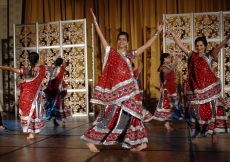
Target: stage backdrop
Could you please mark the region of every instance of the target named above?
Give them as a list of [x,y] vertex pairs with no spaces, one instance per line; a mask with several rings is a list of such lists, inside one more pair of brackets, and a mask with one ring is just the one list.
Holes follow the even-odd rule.
[[[23,24],[39,22],[49,22],[63,20],[87,19],[87,29],[88,45],[91,46],[91,24],[93,21],[88,8],[93,8],[100,27],[107,41],[116,49],[116,36],[119,31],[127,31],[130,35],[129,49],[136,49],[145,43],[149,38],[155,34],[157,23],[162,21],[163,14],[173,14],[209,12],[230,11],[230,0],[57,0],[24,0],[23,8]],[[163,33],[143,55],[142,59],[144,62],[144,69],[141,75],[141,81],[143,85],[145,93],[145,99],[146,107],[153,111],[156,107],[156,103],[159,97],[159,74],[157,71],[159,64],[160,56],[163,50],[163,45],[162,43],[163,35]],[[98,37],[95,37],[95,81],[96,83],[101,73],[102,65],[103,65],[104,51],[101,47]],[[88,59],[90,63],[92,59],[89,54]],[[134,60],[134,64],[138,66],[138,61]],[[89,71],[89,76],[92,76],[92,71]],[[91,64],[89,64],[89,69],[92,69]]]

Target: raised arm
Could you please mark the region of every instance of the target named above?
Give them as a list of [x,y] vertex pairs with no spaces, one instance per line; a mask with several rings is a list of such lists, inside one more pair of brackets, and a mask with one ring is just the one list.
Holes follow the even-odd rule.
[[45,54],[47,53],[42,52],[41,55],[40,63],[41,65],[45,65]]
[[222,47],[224,47],[227,43],[227,42],[230,38],[230,29],[229,32],[225,39],[215,47],[212,51],[213,56],[216,57],[220,51]]
[[158,23],[157,30],[157,31],[153,37],[148,40],[145,44],[137,49],[137,55],[135,56],[137,56],[143,53],[145,49],[146,50],[149,46],[150,47],[152,43],[156,40],[157,37],[163,29],[164,23],[164,21],[160,22],[162,23]]
[[171,68],[167,69],[169,68],[164,68],[163,71],[165,73],[169,73],[174,70],[177,65],[178,65],[181,60],[181,57],[179,56],[177,56],[175,60],[172,64]]
[[15,73],[20,74],[20,69],[19,68],[15,68],[7,66],[0,66],[0,69],[14,72]]
[[105,49],[108,44],[103,35],[100,29],[95,16],[93,12],[92,8],[90,8],[90,11],[93,18],[94,22],[93,21],[96,30],[101,42],[104,49]]
[[177,38],[177,36],[171,31],[166,32],[166,36],[165,34],[166,37],[171,35],[172,36],[174,41],[183,52],[187,54],[185,55],[188,55],[188,51],[189,51],[183,44],[180,40],[181,39]]

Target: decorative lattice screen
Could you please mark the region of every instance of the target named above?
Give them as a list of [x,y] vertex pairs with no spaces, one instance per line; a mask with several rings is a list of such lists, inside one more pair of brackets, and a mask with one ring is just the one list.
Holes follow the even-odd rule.
[[[86,27],[86,20],[84,19],[82,20],[63,21],[46,23],[24,24],[14,25],[14,66],[19,68],[29,66],[28,62],[27,57],[28,52],[34,51],[40,54],[46,50],[46,65],[53,66],[55,60],[58,53],[63,57],[66,65],[66,72],[64,76],[64,79],[67,85],[67,90],[68,94],[65,100],[66,105],[71,106],[73,115],[88,115],[89,108],[88,99],[88,94],[89,90],[88,85],[87,52]],[[47,85],[49,76],[48,72],[43,81],[43,89]],[[19,91],[15,83],[15,102],[18,98]],[[15,81],[20,82],[21,78],[15,75]]]

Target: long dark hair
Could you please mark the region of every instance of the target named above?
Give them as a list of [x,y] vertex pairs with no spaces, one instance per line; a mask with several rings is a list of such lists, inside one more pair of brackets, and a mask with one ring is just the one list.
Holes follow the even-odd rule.
[[168,53],[162,53],[162,55],[160,57],[160,64],[158,70],[159,71],[160,71],[160,67],[164,64],[164,59],[168,57],[169,56],[171,55]]
[[28,59],[30,63],[31,68],[29,72],[29,75],[30,77],[34,77],[34,73],[33,73],[35,66],[39,59],[39,54],[35,52],[30,52],[28,55]]
[[60,58],[57,58],[55,62],[55,66],[59,66],[63,63],[63,59],[59,57]]
[[136,67],[135,66],[135,65],[132,61],[132,68]]

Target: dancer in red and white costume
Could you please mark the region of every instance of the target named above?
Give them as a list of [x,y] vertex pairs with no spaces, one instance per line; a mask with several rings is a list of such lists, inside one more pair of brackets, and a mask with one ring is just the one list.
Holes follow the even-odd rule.
[[187,109],[189,117],[187,116],[191,129],[194,130],[194,134],[192,136],[192,140],[196,139],[198,134],[204,135],[211,134],[212,138],[212,143],[218,143],[216,132],[230,132],[229,127],[228,118],[226,112],[228,108],[225,102],[221,96],[221,82],[219,78],[215,75],[211,68],[212,63],[214,58],[217,57],[219,52],[220,52],[221,48],[225,46],[230,37],[230,32],[223,41],[218,44],[213,50],[206,52],[207,44],[208,44],[206,38],[202,37],[196,38],[195,42],[195,46],[196,52],[187,49],[171,30],[165,34],[172,36],[175,42],[179,47],[183,51],[187,54],[189,58],[188,65],[188,71],[185,88],[186,96],[189,103]]
[[129,35],[125,32],[119,33],[117,37],[117,49],[110,47],[102,34],[97,22],[95,16],[91,8],[91,13],[93,18],[95,27],[103,47],[106,51],[102,74],[91,98],[91,102],[96,104],[101,105],[101,110],[99,115],[93,124],[85,133],[81,138],[87,142],[87,145],[92,152],[99,152],[95,145],[96,144],[112,145],[114,144],[121,143],[123,147],[131,149],[131,151],[139,151],[146,148],[148,140],[146,130],[142,122],[143,116],[143,107],[139,89],[136,80],[133,76],[132,65],[132,60],[142,53],[152,44],[162,30],[163,28],[163,22],[157,25],[158,32],[150,39],[146,43],[146,44],[136,50],[127,51],[127,46],[129,42]]
[[45,119],[48,120],[50,120],[53,116],[53,122],[55,126],[58,126],[60,124],[55,120],[60,120],[62,123],[62,125],[65,125],[65,121],[71,116],[71,111],[69,107],[64,103],[64,100],[67,94],[67,90],[66,88],[67,86],[64,80],[65,68],[64,64],[63,63],[63,59],[60,57],[58,57],[55,62],[55,67],[48,67],[47,65],[46,70],[48,70],[50,73],[50,79],[46,88],[44,91],[46,95],[46,102],[44,108],[46,111],[46,115]]
[[165,126],[169,131],[176,130],[172,125],[173,121],[179,119],[181,116],[181,105],[179,100],[179,96],[177,92],[177,89],[175,81],[175,75],[174,70],[175,68],[178,64],[180,60],[180,57],[176,57],[175,62],[171,63],[171,57],[169,53],[163,53],[160,58],[160,65],[158,69],[160,73],[160,97],[156,110],[155,110],[153,118],[156,120],[162,121],[166,121]]
[[15,73],[20,74],[24,76],[24,82],[23,82],[19,84],[20,90],[19,111],[20,120],[20,124],[23,129],[24,134],[25,133],[30,133],[27,139],[31,139],[35,138],[35,133],[39,133],[41,130],[45,125],[44,118],[43,119],[44,114],[42,106],[42,96],[41,83],[45,75],[44,57],[43,56],[40,64],[39,61],[39,57],[38,53],[34,52],[32,52],[28,54],[28,58],[31,68],[15,68],[7,66],[0,66],[0,69],[5,70],[11,71]]

